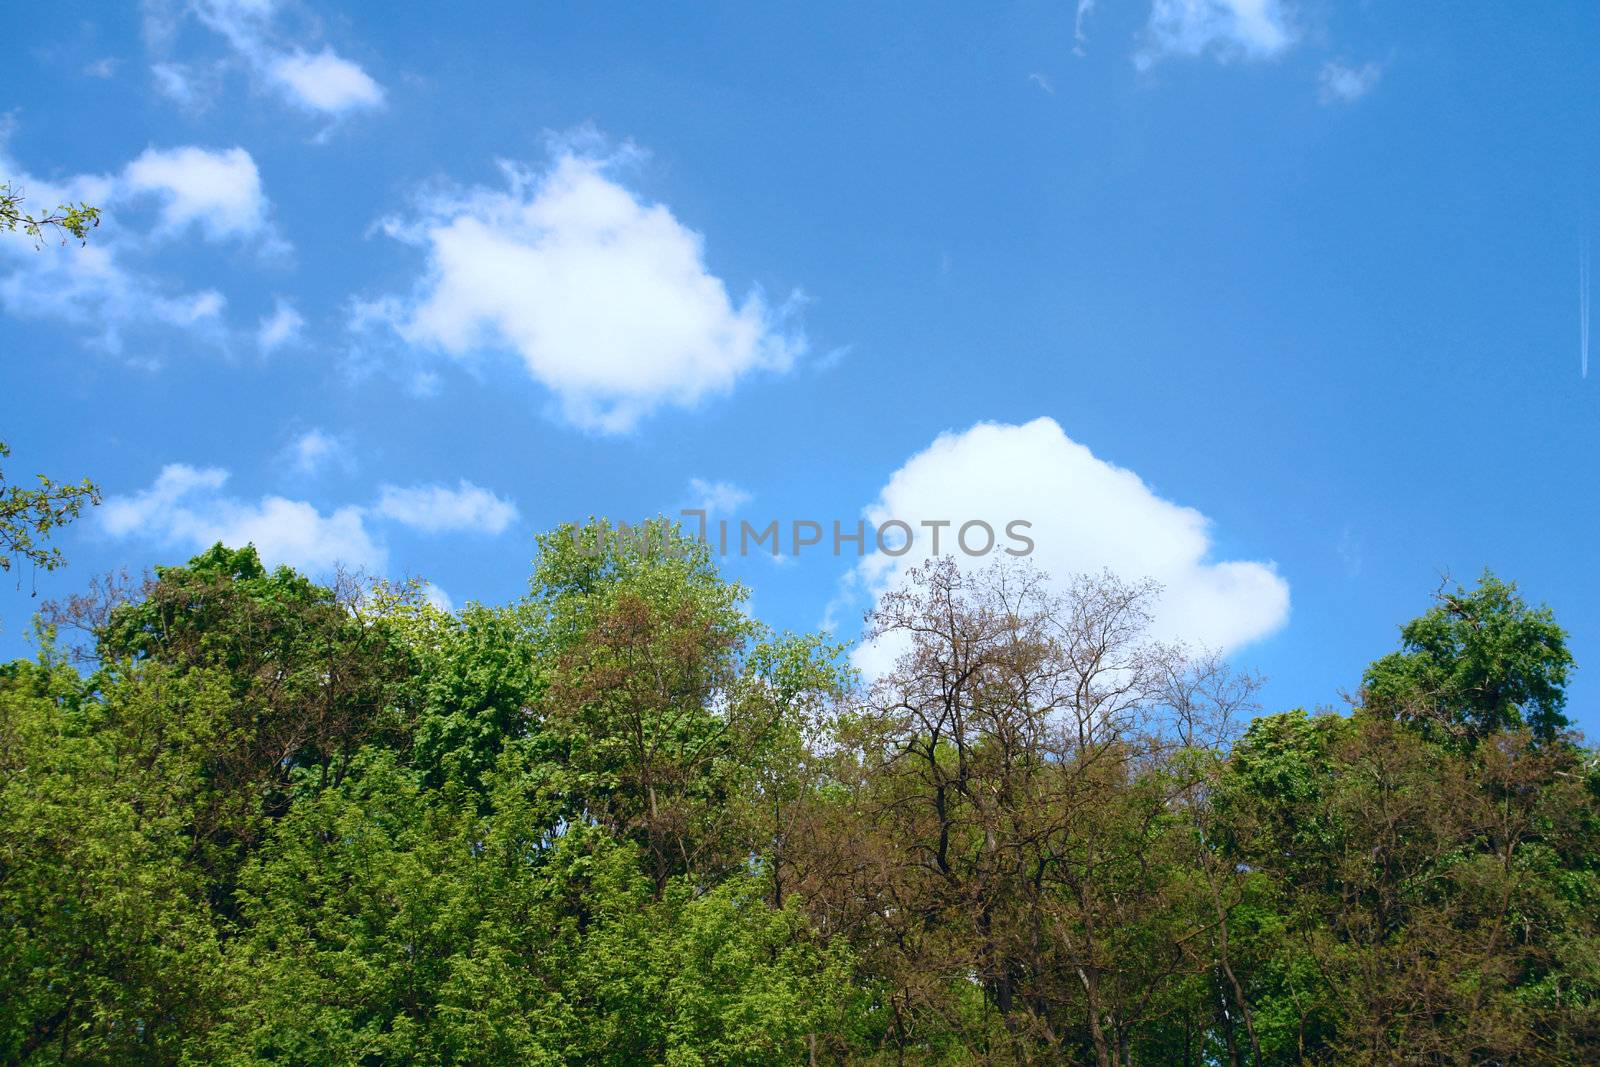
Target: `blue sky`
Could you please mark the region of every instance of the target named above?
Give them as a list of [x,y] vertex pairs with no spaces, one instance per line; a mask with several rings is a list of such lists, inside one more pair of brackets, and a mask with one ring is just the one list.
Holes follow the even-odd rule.
[[[97,570],[181,561],[212,536],[253,537],[268,555],[323,573],[334,560],[431,580],[453,603],[507,601],[525,588],[534,531],[593,513],[629,520],[710,501],[734,521],[1025,518],[1050,570],[1112,568],[1167,585],[1156,626],[1267,674],[1269,707],[1335,703],[1447,574],[1468,581],[1488,565],[1558,611],[1580,661],[1571,710],[1590,733],[1600,726],[1600,586],[1595,567],[1600,379],[1581,376],[1578,251],[1600,208],[1600,8],[1588,3],[1520,6],[1217,0],[996,4],[615,4],[332,5],[250,2],[51,5],[16,21],[42,28],[0,68],[0,167],[39,207],[70,194],[107,207],[88,249],[0,244],[0,426],[14,449],[7,476],[95,477],[108,503],[60,539],[72,566],[51,576],[12,572],[0,593],[0,655],[27,654],[25,619],[39,598],[79,588]],[[797,630],[833,619],[845,634],[900,563],[821,552],[786,560],[728,558],[763,619]]]

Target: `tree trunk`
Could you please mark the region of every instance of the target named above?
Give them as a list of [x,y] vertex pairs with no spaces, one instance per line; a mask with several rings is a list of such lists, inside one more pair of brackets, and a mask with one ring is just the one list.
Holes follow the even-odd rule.
[[1079,967],[1077,972],[1085,989],[1088,1027],[1095,1050],[1098,1067],[1113,1067],[1109,1045],[1101,1023],[1100,999],[1098,993],[1098,972],[1093,968]]

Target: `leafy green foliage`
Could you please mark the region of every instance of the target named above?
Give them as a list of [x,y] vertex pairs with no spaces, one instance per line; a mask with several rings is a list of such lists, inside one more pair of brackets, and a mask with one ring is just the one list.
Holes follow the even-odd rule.
[[[74,520],[86,504],[99,505],[101,497],[98,487],[88,479],[76,484],[58,484],[43,474],[37,476],[39,484],[34,490],[6,484],[0,472],[0,571],[10,571],[15,556],[49,572],[65,563],[58,548],[45,545],[53,530]],[[55,212],[36,217],[22,209],[26,197],[8,182],[0,182],[0,234],[20,230],[39,246],[50,229],[58,233],[64,243],[69,237],[84,242],[89,230],[100,225],[100,210],[86,204],[62,205]],[[0,440],[0,460],[10,456],[10,448]]]
[[[86,504],[98,505],[100,501],[99,489],[88,480],[75,484],[56,483],[44,475],[38,475],[38,488],[29,489],[14,485],[4,485],[4,474],[0,472],[0,571],[10,571],[15,557],[46,571],[55,570],[65,562],[58,549],[45,544],[52,532],[75,519]],[[0,458],[10,457],[10,448],[0,440]]]
[[22,191],[5,182],[0,184],[0,232],[21,231],[38,245],[42,245],[47,232],[53,231],[64,242],[69,238],[82,242],[86,241],[90,230],[98,227],[101,220],[101,210],[83,203],[59,205],[54,211],[35,216],[23,208],[26,198]]
[[176,1062],[191,1026],[203,1025],[222,978],[221,948],[205,899],[205,872],[192,863],[186,825],[194,802],[203,747],[226,695],[215,691],[185,693],[186,714],[174,715],[177,694],[170,678],[154,679],[136,691],[118,690],[99,700],[65,667],[20,663],[0,670],[0,729],[5,765],[0,776],[0,1059],[9,1062]]
[[1547,607],[1530,608],[1514,588],[1486,572],[1475,589],[1441,593],[1436,606],[1402,628],[1403,650],[1384,657],[1368,668],[1363,684],[1368,709],[1414,723],[1433,736],[1469,745],[1494,732],[1526,725],[1541,739],[1550,739],[1570,724],[1564,714],[1565,687],[1573,659],[1566,645],[1566,636]]
[[668,524],[620,539],[593,523],[543,538],[528,596],[510,606],[438,611],[412,586],[322,587],[245,549],[210,548],[102,618],[93,674],[79,675],[48,644],[38,661],[0,665],[0,1061],[35,1064],[150,1063],[753,1065],[796,1063],[1394,1064],[1589,1063],[1600,1046],[1600,760],[1555,724],[1570,658],[1555,622],[1491,579],[1405,628],[1406,648],[1368,672],[1368,707],[1347,718],[1296,711],[1257,718],[1235,738],[1228,716],[1248,705],[1249,681],[1139,638],[1143,588],[1087,579],[1056,600],[1024,577],[975,578],[935,566],[877,619],[913,636],[899,666],[864,692],[825,640],[771,633],[744,611],[746,594]]

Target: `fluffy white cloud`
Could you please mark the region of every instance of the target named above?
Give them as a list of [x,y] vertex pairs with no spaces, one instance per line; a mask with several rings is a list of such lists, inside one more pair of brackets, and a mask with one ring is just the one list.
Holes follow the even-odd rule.
[[1273,58],[1288,49],[1297,39],[1285,0],[1154,0],[1147,27],[1144,47],[1135,55],[1135,63],[1143,70],[1165,57],[1211,55],[1221,60]]
[[1319,76],[1320,98],[1323,103],[1328,104],[1353,102],[1370,92],[1376,85],[1381,77],[1382,69],[1378,63],[1369,62],[1358,67],[1330,60],[1322,68]]
[[475,189],[431,202],[420,219],[387,222],[388,233],[427,249],[427,272],[410,298],[375,302],[404,340],[462,358],[505,349],[519,355],[531,376],[555,393],[565,416],[577,425],[604,432],[625,432],[650,411],[664,404],[687,406],[730,389],[742,376],[759,369],[786,370],[805,343],[785,326],[786,313],[769,308],[758,289],[735,305],[723,281],[707,270],[701,235],[686,227],[663,205],[645,202],[611,176],[610,162],[566,152],[545,172],[504,163],[508,190]]
[[518,511],[513,503],[463,479],[455,489],[438,485],[403,488],[391,485],[382,486],[375,510],[378,514],[424,532],[468,531],[499,535],[518,518]]
[[383,103],[384,91],[358,64],[339,56],[330,49],[326,48],[315,54],[299,51],[273,59],[267,69],[268,76],[295,102],[308,110],[335,115],[358,109],[377,107]]
[[267,228],[268,201],[263,192],[258,170],[250,153],[239,147],[214,152],[191,145],[164,151],[150,148],[126,166],[117,194],[118,200],[149,194],[161,199],[162,228],[174,232],[194,223],[211,239],[257,236]]
[[269,354],[298,338],[306,321],[289,302],[280,298],[276,302],[274,310],[270,315],[263,317],[257,331],[257,345],[262,354]]
[[137,493],[107,499],[98,514],[104,531],[116,537],[136,536],[161,545],[197,552],[219,541],[231,546],[254,545],[267,565],[285,564],[313,573],[325,573],[341,566],[381,572],[387,564],[387,553],[366,528],[363,509],[347,505],[325,515],[309,503],[269,495],[252,504],[220,494],[229,476],[225,470],[174,464],[165,467],[150,488]]
[[[146,9],[145,35],[159,51],[168,47],[184,14],[192,15],[222,38],[264,86],[301,110],[336,118],[355,111],[380,107],[384,101],[384,89],[358,64],[325,45],[316,53],[290,40],[279,25],[280,5],[272,0],[190,0],[179,8],[159,0],[151,0]],[[183,67],[163,59],[151,68],[163,90],[183,104],[194,104],[192,81]]]
[[220,490],[228,480],[228,472],[219,468],[197,468],[182,464],[172,464],[165,467],[150,488],[129,496],[116,496],[106,499],[97,514],[104,529],[113,536],[126,536],[142,528],[148,528],[161,516],[168,515],[184,498]]
[[[162,546],[197,552],[219,541],[232,547],[253,544],[268,564],[284,563],[316,575],[342,566],[381,574],[388,564],[388,551],[373,523],[390,520],[430,533],[469,531],[498,534],[517,518],[515,505],[464,480],[456,490],[435,486],[404,488],[385,485],[375,506],[344,505],[325,513],[310,503],[271,494],[251,503],[223,493],[230,473],[222,468],[169,464],[145,490],[107,498],[97,514],[101,529],[112,537],[141,539]],[[316,463],[330,458],[331,439],[316,430],[296,441]]]
[[[169,238],[192,225],[206,239],[245,242],[264,253],[276,254],[288,249],[269,222],[270,206],[253,159],[241,148],[214,151],[189,145],[166,150],[148,149],[116,174],[81,174],[50,182],[33,177],[0,152],[0,171],[27,195],[29,204],[48,209],[62,203],[86,201],[102,208],[106,222],[87,245],[69,243],[40,254],[22,234],[0,234],[0,282],[0,304],[18,316],[55,316],[81,322],[98,330],[101,344],[120,351],[124,327],[158,325],[220,336],[226,299],[213,288],[186,291],[151,268],[151,255]],[[155,208],[155,221],[145,224],[139,217],[149,206]]]
[[[1035,543],[1030,562],[1057,580],[1108,569],[1128,580],[1154,579],[1164,586],[1153,626],[1155,636],[1228,652],[1275,631],[1288,619],[1289,587],[1270,562],[1211,560],[1210,520],[1196,510],[1162,499],[1134,473],[1105,461],[1071,438],[1052,419],[1040,418],[1023,425],[981,423],[964,432],[943,434],[893,474],[866,515],[875,527],[895,518],[911,525],[917,534],[912,550],[897,558],[875,552],[862,561],[852,579],[875,597],[900,582],[909,568],[931,555],[931,531],[920,524],[949,520],[939,551],[947,554],[960,524],[983,519],[997,532],[999,548],[1023,546],[1005,535],[1007,525],[1015,519],[1032,523],[1024,532]],[[858,651],[858,664],[872,674],[893,662],[890,651],[869,646]],[[985,566],[1004,553],[999,550],[987,557],[955,556],[962,567]],[[982,548],[982,531],[974,527],[969,543]],[[890,533],[886,543],[897,548],[899,535]]]

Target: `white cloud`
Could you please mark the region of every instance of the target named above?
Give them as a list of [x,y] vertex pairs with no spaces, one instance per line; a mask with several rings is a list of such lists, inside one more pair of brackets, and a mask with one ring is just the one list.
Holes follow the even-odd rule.
[[753,498],[749,492],[732,483],[724,481],[713,482],[696,477],[689,480],[690,507],[704,511],[708,516],[732,514]]
[[1321,101],[1326,104],[1353,102],[1370,92],[1381,78],[1382,68],[1380,64],[1371,62],[1355,67],[1336,61],[1328,61],[1321,70],[1319,80]]
[[[356,111],[380,108],[386,99],[382,87],[358,64],[325,45],[315,53],[288,38],[279,25],[280,6],[272,0],[189,0],[184,10],[222,37],[262,84],[299,109],[334,118]],[[155,49],[164,50],[174,38],[179,17],[167,6],[154,2],[147,7],[145,35]],[[164,60],[151,66],[165,92],[186,105],[195,103],[191,81],[182,67]]]
[[289,465],[295,473],[306,476],[316,476],[330,464],[336,464],[348,471],[353,469],[355,464],[349,449],[342,440],[319,429],[313,428],[301,434],[290,443],[286,457]]
[[438,485],[403,488],[391,485],[382,486],[375,510],[378,514],[424,532],[468,531],[499,535],[518,518],[518,510],[513,503],[463,479],[455,489]]
[[366,306],[387,308],[389,322],[405,340],[462,358],[502,349],[519,355],[530,375],[554,393],[567,420],[603,432],[624,432],[660,405],[691,406],[709,396],[727,392],[742,377],[759,369],[786,370],[805,346],[802,338],[786,329],[786,312],[770,310],[758,289],[735,305],[724,282],[706,269],[702,236],[684,225],[663,205],[645,202],[609,174],[615,163],[568,152],[542,173],[507,163],[508,190],[478,188],[431,202],[418,220],[386,222],[387,232],[428,250],[427,272],[408,301],[392,298]]
[[[288,248],[268,221],[270,209],[253,159],[241,148],[214,151],[190,145],[166,150],[148,149],[115,174],[80,174],[49,182],[28,174],[0,151],[0,170],[27,195],[29,205],[46,211],[62,203],[88,202],[102,208],[104,223],[87,245],[72,242],[40,252],[22,234],[0,234],[0,277],[0,304],[17,316],[51,316],[77,321],[98,330],[100,343],[112,351],[121,350],[123,329],[132,326],[174,327],[215,337],[222,335],[226,298],[213,288],[188,291],[150,268],[151,255],[171,236],[193,225],[205,239],[249,243],[262,253],[279,254]],[[156,210],[153,223],[142,223],[139,216],[151,206]]]
[[1164,57],[1212,55],[1220,61],[1270,59],[1284,52],[1295,42],[1297,35],[1285,0],[1153,0],[1144,46],[1135,56],[1136,65],[1145,70]]
[[170,61],[151,63],[150,72],[157,93],[170,99],[186,112],[197,114],[207,111],[220,92],[222,80],[227,68],[227,63],[187,64]]
[[11,257],[12,271],[0,276],[0,305],[16,317],[57,317],[84,324],[97,332],[97,342],[111,352],[121,352],[123,331],[130,326],[153,326],[178,329],[213,337],[220,336],[226,299],[217,290],[181,291],[126,265],[114,242],[84,247],[70,246],[34,253],[18,241],[0,240],[0,251],[21,251],[24,255]]
[[178,326],[190,326],[219,319],[226,305],[226,298],[215,290],[207,289],[178,300],[165,302],[162,314],[166,321]]
[[1087,43],[1086,23],[1095,6],[1095,0],[1078,0],[1076,10],[1074,22],[1074,53],[1080,56],[1084,56]]
[[[307,502],[270,494],[252,503],[223,493],[230,473],[217,467],[197,467],[179,463],[165,466],[148,489],[107,498],[96,514],[101,529],[114,538],[137,538],[161,546],[197,552],[219,541],[234,548],[252,543],[269,565],[284,563],[315,575],[342,566],[381,574],[388,564],[388,549],[372,524],[377,520],[392,520],[427,533],[470,531],[496,534],[504,531],[517,517],[515,505],[463,480],[457,490],[434,486],[405,489],[385,485],[375,506],[343,505],[326,512]],[[315,463],[337,457],[337,451],[318,430],[299,439]]]
[[197,493],[219,491],[228,479],[228,472],[218,468],[197,468],[182,464],[174,464],[164,467],[157,479],[149,489],[127,496],[116,496],[106,499],[97,514],[104,529],[113,536],[125,536],[141,528],[149,527],[158,516],[169,513],[182,499]]
[[163,62],[152,64],[150,70],[158,91],[186,108],[193,108],[198,102],[191,78],[186,68],[180,64]]
[[162,200],[162,228],[173,233],[195,222],[210,239],[259,236],[267,229],[268,203],[262,189],[259,173],[251,154],[239,147],[213,152],[192,145],[168,150],[148,149],[125,167],[117,199],[149,194]]
[[309,503],[270,495],[253,504],[220,495],[229,475],[225,470],[174,464],[165,467],[150,488],[130,495],[108,498],[98,513],[103,529],[114,537],[137,536],[160,545],[199,551],[219,541],[230,546],[254,545],[267,565],[285,564],[313,573],[325,573],[340,565],[381,572],[387,564],[387,553],[366,528],[363,509],[346,505],[325,515]]
[[[945,433],[895,471],[866,515],[874,527],[894,518],[909,523],[918,533],[913,549],[897,559],[874,551],[853,571],[852,582],[875,597],[902,580],[907,570],[931,554],[931,532],[919,524],[946,520],[954,524],[944,531],[939,552],[948,553],[961,523],[983,519],[996,531],[998,549],[986,558],[954,553],[961,566],[985,566],[1022,542],[1006,536],[1007,525],[1015,519],[1032,523],[1022,532],[1035,543],[1029,560],[1057,581],[1107,569],[1128,580],[1155,579],[1164,587],[1155,615],[1153,635],[1229,652],[1275,631],[1288,619],[1289,587],[1270,562],[1211,560],[1210,522],[1202,513],[1161,498],[1134,473],[1098,458],[1046,417],[1021,425],[981,423],[962,433]],[[858,650],[857,663],[870,674],[888,666],[893,656],[884,649],[869,647]],[[969,543],[982,548],[983,532],[974,527]],[[899,534],[889,533],[886,542],[896,548]]]
[[381,106],[385,97],[382,88],[358,65],[326,48],[315,55],[300,51],[279,57],[270,64],[267,73],[293,101],[310,110],[335,115],[358,109]]
[[279,298],[272,313],[262,318],[256,336],[258,348],[264,354],[270,354],[286,344],[298,339],[306,321],[295,308],[286,300]]
[[[149,148],[115,174],[79,174],[49,181],[29,174],[3,151],[4,142],[0,138],[0,169],[7,181],[27,194],[29,205],[48,210],[62,203],[89,202],[108,214],[156,202],[160,220],[155,230],[145,236],[165,236],[194,222],[207,239],[272,239],[268,217],[270,209],[254,159],[242,147],[214,150],[192,145],[167,149]],[[105,226],[96,233],[95,247],[105,247],[119,232]],[[129,229],[128,220],[118,218],[123,230]]]
[[120,63],[120,59],[113,57],[104,57],[86,65],[82,70],[85,76],[101,79],[109,79],[115,76],[116,69]]

